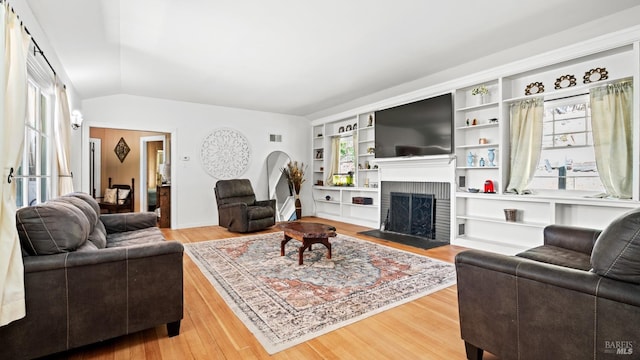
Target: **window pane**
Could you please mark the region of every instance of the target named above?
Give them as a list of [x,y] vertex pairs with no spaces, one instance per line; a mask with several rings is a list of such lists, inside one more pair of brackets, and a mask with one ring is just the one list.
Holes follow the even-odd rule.
[[27,128],[27,141],[26,145],[28,160],[28,171],[26,175],[36,175],[37,161],[36,158],[38,156],[37,149],[37,134],[34,130]]
[[40,122],[39,127],[42,132],[46,134],[48,130],[47,122],[48,106],[48,100],[46,96],[42,95],[41,94],[40,101]]
[[28,87],[27,116],[27,125],[32,126],[30,127],[35,127],[36,109],[36,99],[37,89],[30,83]]
[[16,207],[20,207],[24,206],[24,198],[23,196],[24,188],[22,179],[16,179]]
[[38,189],[37,178],[28,178],[28,204],[29,206],[37,204],[37,195]]
[[47,138],[43,137],[41,137],[40,150],[40,175],[50,175],[49,168]]
[[595,164],[595,155],[593,147],[593,139],[591,127],[590,109],[587,96],[585,96],[546,102],[543,123],[542,149],[539,163],[531,183],[529,187],[533,189],[558,189],[595,191],[602,192],[603,188]]
[[50,178],[48,177],[44,177],[46,178],[40,178],[40,201],[45,201],[49,199]]
[[339,164],[340,162],[339,172],[342,173],[354,172],[355,170],[354,153],[353,136],[348,136],[340,139],[340,151]]

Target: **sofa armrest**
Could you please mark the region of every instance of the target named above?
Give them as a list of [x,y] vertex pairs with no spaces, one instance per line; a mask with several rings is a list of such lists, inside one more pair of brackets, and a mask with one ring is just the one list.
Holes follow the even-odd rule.
[[544,244],[555,246],[583,253],[590,255],[592,251],[595,242],[602,230],[562,225],[550,225],[544,228]]
[[157,226],[157,215],[153,212],[136,212],[134,213],[126,213],[106,214],[100,215],[100,219],[103,223],[108,234],[143,229]]
[[271,199],[269,200],[264,200],[256,201],[255,205],[258,206],[265,206],[272,207],[275,211],[276,201],[275,199]]

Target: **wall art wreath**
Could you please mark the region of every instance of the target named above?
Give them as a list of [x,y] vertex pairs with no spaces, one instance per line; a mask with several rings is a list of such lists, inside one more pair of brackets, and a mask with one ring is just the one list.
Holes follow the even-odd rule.
[[214,130],[205,137],[202,142],[200,153],[201,162],[204,170],[211,176],[218,179],[231,179],[236,178],[245,173],[249,165],[251,153],[249,143],[245,136],[236,130],[228,128],[220,128]]

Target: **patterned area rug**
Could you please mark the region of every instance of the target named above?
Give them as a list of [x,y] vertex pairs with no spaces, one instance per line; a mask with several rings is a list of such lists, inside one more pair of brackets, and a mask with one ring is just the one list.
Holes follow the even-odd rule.
[[282,232],[186,244],[186,251],[236,314],[255,335],[268,353],[272,354],[336,329],[449,286],[455,283],[455,265],[340,234],[329,240],[332,244],[332,259],[327,259],[327,249],[320,244],[313,245],[313,251],[304,251],[304,265],[298,266],[298,241],[292,240],[285,246],[285,256],[280,256],[280,242],[283,238]]

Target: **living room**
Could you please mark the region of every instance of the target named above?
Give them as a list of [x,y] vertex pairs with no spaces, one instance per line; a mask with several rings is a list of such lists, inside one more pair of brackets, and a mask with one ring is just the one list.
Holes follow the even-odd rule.
[[[554,13],[554,23],[540,17],[517,25],[531,33],[548,26],[522,43],[490,38],[474,39],[451,65],[414,74],[349,94],[312,92],[303,95],[317,97],[304,105],[290,93],[274,98],[270,108],[266,95],[289,84],[279,82],[277,70],[270,76],[243,80],[242,86],[258,90],[243,92],[228,79],[241,73],[211,62],[198,83],[174,86],[192,97],[177,97],[165,90],[176,76],[161,79],[151,68],[181,68],[186,78],[193,75],[188,62],[202,64],[196,53],[185,59],[166,58],[158,63],[120,64],[119,56],[142,60],[154,57],[152,43],[160,41],[152,30],[165,24],[158,20],[139,32],[142,39],[124,39],[135,22],[126,22],[127,5],[121,1],[115,9],[94,11],[102,5],[65,2],[55,5],[36,0],[9,1],[67,88],[71,109],[81,109],[85,122],[71,133],[71,168],[74,189],[90,193],[90,129],[105,128],[170,134],[171,229],[162,230],[167,238],[185,243],[238,236],[218,226],[218,210],[213,190],[218,179],[207,172],[202,150],[205,139],[216,130],[228,129],[242,135],[250,146],[249,161],[240,177],[250,179],[258,199],[269,197],[266,158],[274,151],[283,151],[292,159],[309,164],[310,175],[301,190],[302,215],[306,221],[318,221],[338,227],[338,232],[357,237],[358,232],[381,227],[386,212],[378,208],[351,216],[322,210],[327,204],[317,200],[334,193],[318,186],[314,173],[325,173],[314,168],[316,128],[328,129],[337,124],[366,124],[369,113],[446,93],[453,93],[458,101],[479,84],[489,85],[501,121],[508,122],[503,112],[511,98],[524,95],[525,86],[544,74],[545,94],[553,94],[553,81],[571,68],[582,86],[582,73],[597,67],[607,67],[611,79],[632,78],[635,83],[640,75],[638,52],[640,7],[631,1],[618,3],[609,10],[589,11],[584,3],[572,0],[557,6],[556,12],[578,14],[564,17]],[[524,208],[525,223],[564,224],[603,228],[621,213],[635,207],[639,199],[638,179],[634,179],[634,191],[631,202],[594,206],[594,200],[555,198],[523,204],[510,198],[497,205],[476,194],[454,194],[462,188],[479,188],[483,184],[475,177],[482,171],[458,169],[453,165],[427,159],[422,164],[419,158],[416,166],[380,162],[377,181],[431,177],[433,173],[444,174],[445,182],[452,183],[452,210],[466,208],[470,214],[450,213],[450,246],[439,250],[416,250],[401,244],[396,247],[452,263],[454,256],[464,248],[483,248],[500,253],[512,253],[542,242],[542,227],[525,225],[513,232],[509,225],[471,226],[482,209]],[[391,357],[395,353],[386,348],[397,342],[397,358],[464,358],[464,343],[460,337],[455,285],[372,319],[364,325],[358,323],[271,356],[275,358],[362,358]],[[185,262],[185,314],[182,335],[168,339],[162,327],[75,352],[60,357],[121,357],[266,358],[270,357],[191,262]],[[102,66],[102,88],[88,86],[81,78],[78,61],[97,62]],[[532,240],[512,249],[501,243],[473,243],[470,238],[487,238],[492,230],[499,237],[511,234]],[[269,69],[273,57],[257,44],[255,49],[240,48],[236,51]],[[356,16],[352,5],[345,7],[345,18],[339,17],[340,22],[368,22],[364,8],[376,6],[360,2]],[[380,55],[350,44],[342,45],[340,55],[366,60]],[[109,33],[113,28],[95,30],[90,24],[106,22],[110,10],[118,14],[120,34]],[[196,23],[193,34],[203,53],[216,52],[202,31]],[[102,56],[68,59],[68,50],[75,40],[88,55]],[[119,39],[118,51],[88,45],[93,41],[105,44],[111,35]],[[501,196],[509,178],[506,169],[493,176]],[[165,3],[148,13],[164,17],[171,7],[185,5]],[[247,12],[248,20],[268,14],[269,10],[252,3],[257,8]],[[144,8],[156,5],[135,4],[130,11],[129,17],[145,13]],[[478,236],[459,237],[459,224],[467,224],[467,235],[476,230]],[[373,197],[377,206],[379,191],[371,189],[358,194]],[[300,47],[310,57],[327,57],[307,47]],[[512,6],[502,2],[492,10],[501,14]],[[350,89],[349,78],[329,79]],[[316,79],[302,84],[309,88],[325,86]],[[135,79],[156,78],[144,89]],[[294,64],[287,63],[299,78],[306,74]],[[497,160],[506,163],[507,148],[502,149]],[[638,100],[634,99],[634,122],[637,128]],[[134,50],[134,42],[150,44],[148,48]],[[463,154],[454,153],[458,163],[467,161]],[[468,185],[455,187],[464,175]],[[241,34],[235,34],[226,41],[239,41]],[[70,32],[63,24],[74,24],[75,30]],[[243,19],[235,30],[248,27]],[[508,80],[514,95],[505,92]],[[395,25],[403,20],[389,15]],[[420,61],[429,69],[428,56]],[[618,55],[625,59],[607,62]],[[336,11],[322,8],[325,15]],[[602,7],[596,0],[589,6]],[[491,21],[477,23],[491,27]],[[103,149],[112,156],[114,149]],[[75,82],[84,86],[76,90]]]

